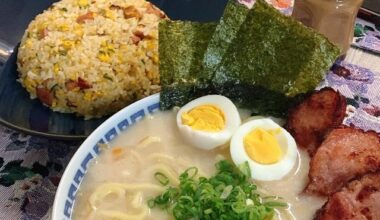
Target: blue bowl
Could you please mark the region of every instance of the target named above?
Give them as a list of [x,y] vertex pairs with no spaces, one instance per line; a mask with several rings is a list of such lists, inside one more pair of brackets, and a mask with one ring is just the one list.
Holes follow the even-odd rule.
[[60,181],[55,198],[52,214],[52,220],[67,220],[71,219],[72,210],[76,199],[75,196],[86,172],[90,161],[98,156],[99,152],[99,144],[109,143],[129,127],[136,123],[147,115],[151,115],[159,111],[159,94],[155,94],[138,101],[126,107],[115,114],[107,120],[94,131],[82,144],[78,149],[70,161]]

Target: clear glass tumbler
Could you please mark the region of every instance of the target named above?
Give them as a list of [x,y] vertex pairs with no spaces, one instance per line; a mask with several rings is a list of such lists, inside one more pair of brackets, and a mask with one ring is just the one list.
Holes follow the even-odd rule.
[[294,9],[292,16],[294,17],[305,25],[314,29],[325,35],[331,41],[340,47],[341,51],[341,56],[345,54],[349,48],[353,38],[355,20],[359,9],[362,4],[363,0],[295,0]]

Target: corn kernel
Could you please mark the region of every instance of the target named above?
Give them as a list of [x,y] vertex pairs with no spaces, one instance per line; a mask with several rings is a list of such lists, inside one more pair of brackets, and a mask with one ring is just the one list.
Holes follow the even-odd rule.
[[76,24],[74,27],[74,30],[73,31],[76,36],[81,37],[82,37],[84,33],[83,29],[81,25]]
[[85,92],[84,97],[85,100],[87,101],[91,101],[92,100],[92,96],[91,92]]
[[26,79],[24,82],[24,84],[27,89],[27,90],[32,91],[33,91],[36,86],[36,83],[33,81],[29,79]]
[[56,62],[53,67],[53,70],[56,75],[58,73],[60,69],[58,64]]
[[25,42],[25,47],[27,48],[31,48],[32,47],[32,43],[31,39],[27,39]]
[[78,0],[78,5],[81,7],[85,7],[89,5],[89,4],[88,0]]
[[155,50],[153,49],[157,48],[156,45],[156,43],[153,43],[155,42],[151,40],[149,41],[148,41],[147,45],[147,49],[151,50]]
[[103,62],[107,62],[107,63],[111,61],[111,59],[109,55],[104,53],[99,53],[98,58],[100,60]]
[[157,64],[159,60],[158,56],[157,55],[153,55],[152,58],[152,62],[153,60],[154,64]]
[[62,42],[62,46],[66,49],[67,49],[67,50],[72,48],[75,44],[75,42],[70,40],[65,40]]
[[113,45],[111,44],[107,44],[106,48],[107,50],[107,52],[114,52],[114,48],[115,49]]
[[56,107],[57,106],[57,102],[58,101],[54,100],[53,99],[51,107]]
[[68,25],[64,24],[62,24],[58,26],[58,30],[64,32],[69,31],[69,29]]
[[115,18],[114,13],[110,10],[105,10],[104,12],[104,16],[107,18],[114,20]]
[[99,91],[96,91],[95,94],[96,95],[92,98],[103,96],[103,92]]

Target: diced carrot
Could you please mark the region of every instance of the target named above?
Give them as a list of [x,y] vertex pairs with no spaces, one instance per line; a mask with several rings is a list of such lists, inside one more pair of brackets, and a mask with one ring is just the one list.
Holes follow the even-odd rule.
[[119,160],[121,157],[123,153],[123,149],[120,147],[114,147],[112,150],[112,155],[114,160]]

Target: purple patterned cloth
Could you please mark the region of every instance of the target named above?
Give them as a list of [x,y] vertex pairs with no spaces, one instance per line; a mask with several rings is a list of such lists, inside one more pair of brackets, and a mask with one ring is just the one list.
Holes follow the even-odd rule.
[[50,210],[52,205],[57,187],[62,174],[71,157],[79,146],[80,142],[66,142],[46,139],[32,136],[28,136],[1,126],[0,127],[0,219],[23,219],[27,220],[42,219],[49,219]]
[[354,32],[354,37],[352,45],[364,49],[369,50],[376,53],[380,53],[380,24],[376,25],[370,22],[357,18],[356,20]]
[[[20,134],[21,133],[0,126],[0,219],[23,219],[27,220],[42,219],[49,219],[55,193],[61,176],[72,155],[74,154],[80,142],[67,142],[53,140]],[[317,89],[328,86],[338,90],[347,97],[348,109],[344,124],[361,128],[365,130],[374,130],[380,133],[380,74],[377,74],[365,68],[343,62],[335,64],[331,71],[327,75],[325,79]]]
[[372,72],[371,70],[344,62],[335,63],[332,69],[327,75],[325,79],[321,84],[319,88],[326,87],[331,87],[337,90],[346,97],[347,103],[346,116],[343,122],[344,125],[357,127],[366,131],[368,130],[372,130],[380,133],[380,74]]

